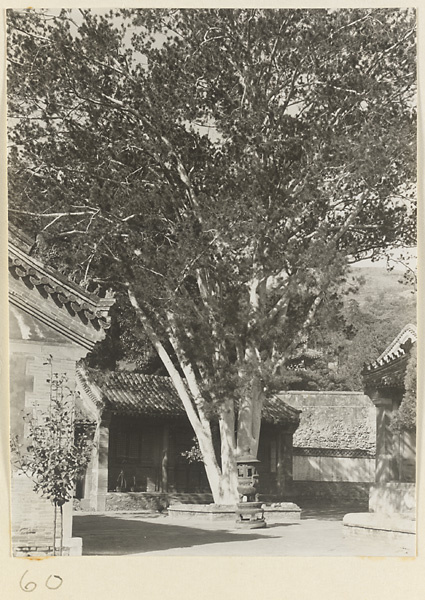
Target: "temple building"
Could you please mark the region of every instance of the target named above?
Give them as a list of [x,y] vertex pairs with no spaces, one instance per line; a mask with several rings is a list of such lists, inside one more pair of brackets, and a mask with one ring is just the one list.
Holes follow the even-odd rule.
[[[209,494],[209,487],[202,462],[196,459],[196,446],[193,432],[180,399],[168,376],[148,375],[132,371],[119,371],[106,374],[79,368],[77,379],[77,386],[80,402],[84,404],[86,413],[91,413],[96,424],[96,447],[84,480],[78,487],[77,492],[82,508],[92,510],[112,510],[116,505],[117,493],[168,494]],[[275,396],[265,403],[258,456],[261,487],[260,494],[281,496],[292,480],[292,436],[299,423],[299,412]]]
[[[24,416],[38,411],[45,412],[49,407],[51,390],[50,381],[52,372],[66,376],[70,394],[74,393],[77,362],[86,355],[105,334],[105,329],[109,326],[108,313],[114,301],[111,297],[102,298],[90,293],[71,282],[54,270],[47,267],[32,255],[33,241],[11,225],[9,235],[10,379],[10,415],[11,437],[17,436],[22,443],[29,435]],[[15,556],[32,556],[52,554],[53,521],[54,507],[51,501],[35,493],[33,481],[20,471],[16,466],[12,466],[11,478],[12,548]],[[72,501],[64,504],[64,554],[76,555],[81,554],[81,539],[72,537]]]

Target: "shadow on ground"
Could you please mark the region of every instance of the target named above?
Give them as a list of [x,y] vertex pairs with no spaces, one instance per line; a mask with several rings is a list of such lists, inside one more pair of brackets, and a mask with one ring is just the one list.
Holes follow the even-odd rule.
[[244,530],[243,535],[226,531],[208,530],[185,526],[171,525],[165,523],[141,521],[133,519],[129,520],[101,515],[81,515],[75,514],[73,521],[73,536],[83,538],[83,555],[123,555],[190,547],[200,545],[237,541],[241,541],[241,536],[244,541],[259,539],[265,537],[258,533],[249,533]]

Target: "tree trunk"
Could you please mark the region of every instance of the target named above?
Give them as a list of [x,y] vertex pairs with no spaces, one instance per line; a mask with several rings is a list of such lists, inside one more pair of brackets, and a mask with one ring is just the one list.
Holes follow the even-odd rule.
[[221,448],[221,466],[222,474],[220,478],[220,501],[216,503],[229,504],[237,504],[239,497],[237,489],[237,471],[236,456],[235,433],[235,421],[234,402],[226,398],[222,411],[219,424],[220,428]]
[[221,485],[222,473],[217,463],[215,452],[212,440],[211,432],[205,432],[203,426],[195,426],[194,431],[196,435],[203,458],[203,462],[213,498],[215,503],[226,503],[222,501]]
[[[237,476],[236,463],[234,455],[234,414],[233,403],[231,409],[225,411],[220,426],[224,433],[222,437],[222,448],[225,452],[223,468],[219,467],[214,449],[210,424],[204,412],[202,404],[203,401],[193,372],[189,363],[185,358],[183,351],[171,330],[169,337],[185,377],[185,380],[180,375],[146,315],[140,306],[129,284],[128,289],[128,296],[144,329],[162,361],[182,402],[199,444],[207,477],[215,504],[235,504],[238,498],[237,489]],[[195,402],[195,406],[188,391],[189,389]],[[172,325],[173,323],[172,315],[169,316]]]
[[257,457],[261,424],[261,416],[264,399],[264,395],[263,386],[259,376],[255,374],[253,376],[249,391],[241,401],[238,416],[237,447],[237,455],[248,454],[254,457]]
[[63,552],[63,506],[61,503],[60,508],[60,556],[62,556]]
[[53,537],[53,556],[56,556],[56,537],[57,517],[57,506],[55,502],[54,505],[54,518]]
[[[191,390],[195,399],[198,391],[192,389],[196,383],[187,363],[183,360],[181,364],[182,369],[186,376],[186,382],[181,376],[145,313],[140,306],[130,284],[128,284],[128,297],[144,329],[157,352],[182,402],[189,420],[196,435],[202,455],[207,476],[215,502],[218,502],[221,496],[220,491],[220,481],[221,471],[217,462],[213,445],[210,425],[199,405],[196,410],[186,386]],[[179,353],[178,342],[172,335],[170,341],[175,348],[175,352]]]

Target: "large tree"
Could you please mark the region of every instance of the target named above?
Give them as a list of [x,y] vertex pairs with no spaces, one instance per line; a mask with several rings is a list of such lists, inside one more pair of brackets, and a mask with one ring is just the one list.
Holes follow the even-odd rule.
[[[99,13],[88,11],[8,11],[10,150],[9,191],[10,219],[38,237],[34,251],[83,285],[113,289],[131,305],[135,322],[142,326],[174,383],[198,439],[215,502],[236,502],[236,454],[257,451],[263,398],[278,384],[287,362],[305,343],[321,307],[332,300],[350,261],[376,256],[390,247],[413,244],[415,231],[412,187],[415,177],[415,14],[408,10],[128,10]],[[211,434],[211,422],[219,423],[221,451],[216,457]]]

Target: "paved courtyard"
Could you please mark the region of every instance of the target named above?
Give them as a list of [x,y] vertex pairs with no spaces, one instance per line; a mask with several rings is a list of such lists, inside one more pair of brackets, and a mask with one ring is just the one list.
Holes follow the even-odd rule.
[[303,511],[301,521],[288,524],[269,524],[267,528],[256,530],[237,530],[232,523],[194,522],[190,520],[171,521],[167,515],[142,513],[78,513],[74,514],[73,536],[83,537],[83,555],[203,556],[414,556],[414,539],[410,543],[376,539],[367,535],[360,537],[345,536],[342,521],[343,515],[351,510],[310,510]]

